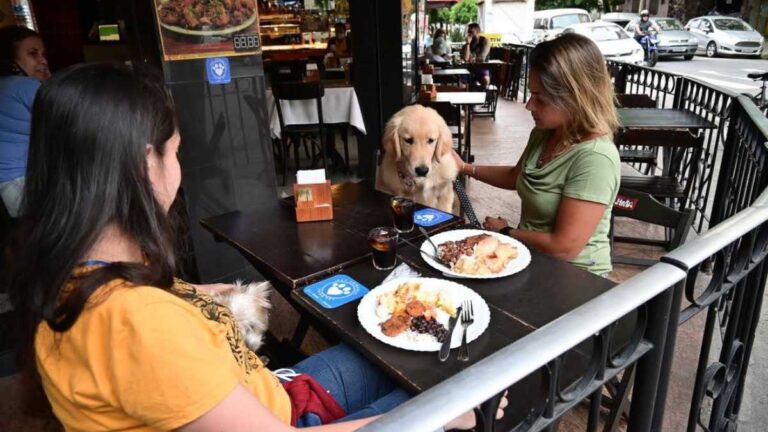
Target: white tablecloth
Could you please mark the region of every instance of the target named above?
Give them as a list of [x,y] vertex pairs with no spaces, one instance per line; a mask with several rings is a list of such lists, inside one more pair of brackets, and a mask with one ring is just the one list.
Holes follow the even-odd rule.
[[[353,87],[334,87],[326,88],[322,101],[323,120],[324,124],[347,123],[353,126],[365,135],[366,130],[357,96]],[[281,104],[284,121],[286,125],[297,124],[312,124],[318,122],[315,100],[303,100],[301,101],[282,101]],[[271,133],[273,137],[279,138],[281,129],[273,96],[271,90],[267,90],[267,102],[269,109]]]

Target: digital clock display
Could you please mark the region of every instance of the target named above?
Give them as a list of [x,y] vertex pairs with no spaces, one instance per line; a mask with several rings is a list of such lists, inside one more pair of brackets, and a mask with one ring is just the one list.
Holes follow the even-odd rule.
[[258,51],[260,48],[260,40],[258,34],[243,34],[239,35],[235,35],[233,38],[233,46],[235,52],[247,52]]

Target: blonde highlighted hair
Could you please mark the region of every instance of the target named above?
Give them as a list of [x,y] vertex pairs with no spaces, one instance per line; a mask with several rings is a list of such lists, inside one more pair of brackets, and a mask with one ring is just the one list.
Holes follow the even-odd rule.
[[595,133],[612,135],[619,125],[618,118],[614,103],[615,97],[612,82],[604,59],[594,42],[583,36],[573,33],[566,33],[552,40],[541,43],[531,51],[529,59],[530,69],[536,71],[540,78],[542,87],[549,102],[561,109],[568,116],[563,132],[566,145],[580,142],[583,136]]

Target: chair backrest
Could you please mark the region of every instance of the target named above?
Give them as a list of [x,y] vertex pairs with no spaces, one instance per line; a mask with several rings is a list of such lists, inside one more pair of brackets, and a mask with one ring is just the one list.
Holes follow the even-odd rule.
[[657,108],[657,103],[654,99],[647,95],[643,94],[616,94],[617,104],[618,107],[631,108]]
[[695,214],[691,208],[680,211],[670,208],[657,200],[649,194],[625,188],[620,188],[612,209],[614,217],[624,217],[673,229],[674,233],[669,245],[672,250],[685,242]]
[[276,108],[281,129],[281,131],[285,131],[285,126],[282,108],[280,101],[315,100],[318,120],[318,129],[322,135],[323,125],[322,98],[324,95],[324,88],[321,82],[317,81],[311,81],[309,82],[290,82],[274,83],[272,87],[273,96],[275,100]]
[[290,82],[301,81],[306,74],[306,66],[308,62],[307,60],[291,60],[289,61],[270,61],[264,65],[265,70],[269,76],[270,83],[285,82]]

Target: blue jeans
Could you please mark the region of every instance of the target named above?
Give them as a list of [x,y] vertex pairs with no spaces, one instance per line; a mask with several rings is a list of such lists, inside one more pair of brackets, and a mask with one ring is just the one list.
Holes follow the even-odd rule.
[[[341,344],[328,349],[310,357],[295,365],[293,371],[309,375],[324,387],[332,395],[345,411],[348,414],[337,422],[359,419],[385,413],[410,398],[410,395],[403,390],[351,347]],[[299,427],[317,426],[321,424],[319,417],[313,414],[307,414],[300,418],[298,422]]]

